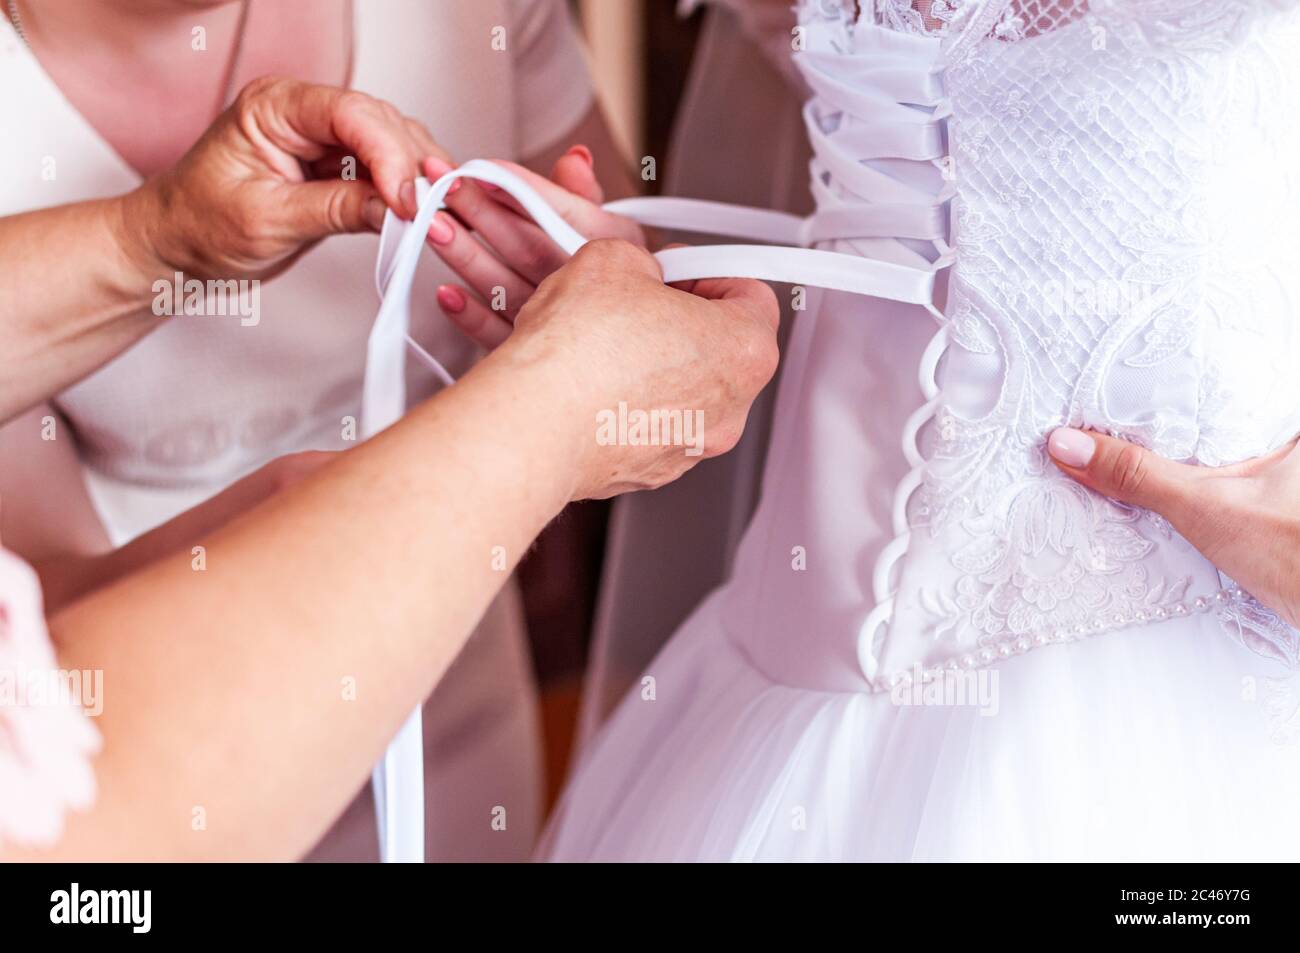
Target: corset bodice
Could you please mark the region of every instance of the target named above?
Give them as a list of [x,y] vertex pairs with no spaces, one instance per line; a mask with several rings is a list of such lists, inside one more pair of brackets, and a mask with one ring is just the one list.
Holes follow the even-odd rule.
[[[1300,432],[1299,271],[1289,259],[1298,243],[1295,96],[1300,86],[1300,3],[1151,0],[1101,4],[992,0],[927,5],[925,18],[898,0],[864,3],[857,22],[837,0],[806,0],[799,9],[804,51],[795,54],[814,94],[805,113],[814,149],[813,180],[823,245],[922,269],[951,269],[938,327],[924,309],[828,295],[816,317],[802,320],[788,361],[804,365],[783,384],[779,414],[802,421],[777,430],[768,466],[764,502],[738,559],[733,601],[750,653],[778,674],[836,689],[856,680],[873,688],[947,668],[975,667],[1058,642],[1200,612],[1219,614],[1227,631],[1253,649],[1294,665],[1297,635],[1220,573],[1155,514],[1107,502],[1057,473],[1044,452],[1047,433],[1061,424],[1101,429],[1177,459],[1217,466],[1265,453]],[[870,418],[817,463],[829,412]],[[846,494],[805,514],[791,507],[799,486]],[[785,568],[800,545],[830,570]],[[887,503],[869,483],[892,470],[898,489]],[[858,478],[824,474],[838,456]],[[832,674],[840,662],[852,656],[855,671]]]

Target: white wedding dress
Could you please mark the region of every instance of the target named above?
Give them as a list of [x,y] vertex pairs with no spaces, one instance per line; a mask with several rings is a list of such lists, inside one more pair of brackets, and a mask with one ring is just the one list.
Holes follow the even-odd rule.
[[817,206],[806,244],[894,263],[912,274],[948,278],[942,309],[835,293],[811,294],[786,356],[761,502],[726,582],[686,622],[588,748],[543,842],[542,857],[557,860],[1295,859],[1300,856],[1300,684],[1297,634],[1218,572],[1156,515],[1108,503],[1059,475],[1044,454],[1045,435],[1062,423],[1107,430],[1174,457],[1213,466],[1261,455],[1300,432],[1299,225],[1300,0],[802,0],[795,59],[814,93],[807,109]]

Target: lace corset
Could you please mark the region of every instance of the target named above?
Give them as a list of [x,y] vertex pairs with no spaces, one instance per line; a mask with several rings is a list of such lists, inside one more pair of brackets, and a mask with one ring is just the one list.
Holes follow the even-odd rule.
[[[809,50],[800,64],[815,93],[807,114],[816,152],[813,186],[821,208],[881,199],[852,180],[865,168],[906,180],[906,166],[938,166],[948,184],[910,199],[919,208],[951,207],[951,244],[898,239],[899,250],[950,268],[945,315],[920,371],[927,403],[912,417],[904,443],[912,471],[897,492],[894,539],[874,568],[876,606],[863,625],[858,652],[865,674],[876,687],[946,668],[973,667],[1050,643],[1199,611],[1218,612],[1230,633],[1256,651],[1295,665],[1297,634],[1221,575],[1157,515],[1107,502],[1059,474],[1046,457],[1045,436],[1058,425],[1095,428],[1138,442],[1170,458],[1220,465],[1263,454],[1300,432],[1300,331],[1293,316],[1300,280],[1292,258],[1298,242],[1295,108],[1300,81],[1300,4],[1292,0],[966,0],[803,1],[798,12]],[[911,91],[938,78],[943,92],[928,100]],[[855,148],[857,168],[845,162],[844,150]]]

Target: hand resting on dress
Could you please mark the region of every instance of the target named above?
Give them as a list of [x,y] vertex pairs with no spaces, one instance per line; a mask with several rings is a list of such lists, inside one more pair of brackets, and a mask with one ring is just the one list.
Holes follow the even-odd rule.
[[1060,469],[1083,485],[1122,502],[1152,510],[1167,518],[1176,530],[1214,564],[1293,627],[1300,626],[1300,449],[1294,440],[1270,454],[1227,467],[1214,468],[1175,463],[1134,444],[1101,434],[1061,427],[1050,436],[1047,448]]

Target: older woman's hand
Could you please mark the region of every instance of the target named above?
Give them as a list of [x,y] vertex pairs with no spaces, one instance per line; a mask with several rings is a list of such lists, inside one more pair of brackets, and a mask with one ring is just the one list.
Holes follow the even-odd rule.
[[423,161],[443,155],[426,130],[388,105],[358,92],[268,77],[251,83],[177,165],[124,196],[87,201],[0,217],[0,423],[81,379],[167,319],[157,309],[155,285],[179,272],[187,279],[230,281],[274,276],[317,240],[332,234],[379,229],[386,205],[408,217],[415,211],[414,180]]
[[414,181],[425,159],[446,157],[425,128],[387,103],[356,91],[269,77],[253,81],[174,168],[157,176],[126,198],[128,227],[137,228],[153,265],[201,278],[264,278],[278,273],[309,245],[327,235],[380,229],[386,205],[407,219],[416,211]]
[[[682,288],[663,285],[660,264],[650,253],[626,241],[605,238],[584,245],[565,266],[544,279],[522,311],[508,340],[481,364],[485,373],[504,368],[508,381],[498,389],[538,403],[543,416],[554,418],[572,442],[562,467],[573,482],[571,499],[600,498],[672,482],[701,460],[729,451],[741,437],[751,404],[776,371],[778,356],[776,334],[780,311],[773,291],[762,282],[745,279],[711,279],[684,283]],[[542,378],[531,394],[519,382]]]
[[1300,450],[1294,441],[1268,455],[1229,467],[1213,468],[1175,463],[1130,443],[1097,433],[1064,428],[1054,431],[1048,442],[1049,453],[1062,471],[1084,485],[1116,500],[1156,511],[1221,570],[1293,626],[1300,626]]

